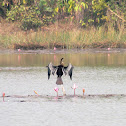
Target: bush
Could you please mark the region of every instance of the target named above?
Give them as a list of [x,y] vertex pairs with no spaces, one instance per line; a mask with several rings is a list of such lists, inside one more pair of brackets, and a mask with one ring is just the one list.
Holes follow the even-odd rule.
[[20,27],[24,30],[35,29],[41,26],[42,24],[42,22],[40,18],[40,12],[38,8],[39,7],[33,6],[28,6],[28,7],[23,5],[17,6],[17,5],[13,7],[12,6],[11,11],[8,11],[7,14],[7,20],[12,21],[19,21],[21,22],[21,26]]

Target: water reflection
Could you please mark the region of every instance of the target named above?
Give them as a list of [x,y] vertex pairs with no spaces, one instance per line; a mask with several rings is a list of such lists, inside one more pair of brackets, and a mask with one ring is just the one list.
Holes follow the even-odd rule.
[[[77,125],[82,126],[104,126],[108,125],[113,126],[124,126],[126,121],[126,95],[125,91],[126,87],[126,68],[122,68],[118,66],[126,66],[126,53],[76,53],[66,53],[60,54],[56,53],[48,54],[41,54],[29,53],[31,54],[8,53],[0,54],[0,93],[6,92],[5,103],[0,95],[0,113],[0,120],[1,124],[7,126],[11,125],[15,126],[19,125],[26,126],[32,125],[36,126],[45,125],[52,125],[56,126],[60,124],[60,126],[69,125],[73,126]],[[56,76],[51,76],[51,80],[48,80],[47,73],[47,69],[40,66],[45,66],[51,61],[57,65],[61,57],[64,57],[64,61],[66,64],[70,62],[75,66],[72,82],[67,76],[63,76],[64,86],[66,90],[67,96],[58,98],[55,91],[54,91]],[[71,88],[73,84],[77,84],[76,96]],[[60,86],[59,96],[62,96],[62,91]],[[84,87],[85,91],[84,98],[82,90]],[[37,90],[38,96],[33,92]],[[116,66],[111,68],[109,67],[103,67],[106,66]],[[97,66],[99,67],[92,67]]]
[[13,53],[11,54],[7,53],[4,54],[0,54],[0,67],[11,67],[15,66],[19,67],[20,66],[24,67],[31,66],[45,66],[50,62],[51,62],[56,65],[60,63],[59,62],[60,58],[64,57],[64,61],[66,66],[70,61],[74,66],[117,66],[115,67],[122,66],[126,66],[126,53],[91,53],[87,52],[89,53],[68,53],[60,54],[56,53],[46,54],[34,54],[36,53],[24,54]]

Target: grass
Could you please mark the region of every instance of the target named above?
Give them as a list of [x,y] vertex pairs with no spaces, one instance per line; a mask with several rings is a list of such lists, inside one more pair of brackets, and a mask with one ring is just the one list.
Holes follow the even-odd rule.
[[69,28],[71,26],[62,24],[58,25],[60,26],[53,25],[48,27],[44,27],[40,29],[37,31],[29,30],[31,31],[23,31],[19,29],[17,25],[11,24],[1,24],[0,27],[0,29],[3,29],[0,32],[0,46],[1,48],[18,49],[18,48],[25,49],[44,49],[49,48],[53,49],[54,47],[59,48],[64,48],[68,49],[79,48],[83,49],[84,48],[109,48],[107,47],[114,48],[126,48],[126,32],[123,32],[121,36],[119,36],[121,35],[112,28],[109,28],[108,31],[105,31],[104,26],[99,28],[99,29],[92,28],[88,29],[79,29],[75,27]]

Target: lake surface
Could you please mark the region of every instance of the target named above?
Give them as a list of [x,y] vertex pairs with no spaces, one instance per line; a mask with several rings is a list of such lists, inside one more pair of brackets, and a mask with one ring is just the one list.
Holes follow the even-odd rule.
[[[100,50],[73,50],[69,51],[63,50],[59,50],[55,52],[52,50],[47,50],[43,51],[39,50],[35,51],[30,50],[28,51],[22,51],[18,52],[17,50],[14,51],[10,50],[0,51],[0,116],[0,124],[6,126],[71,126],[112,126],[124,126],[126,123],[126,51],[118,49],[107,51],[107,49]],[[73,77],[72,82],[68,76],[63,76],[64,85],[66,92],[66,96],[63,96],[61,87],[55,84],[57,76],[52,76],[48,81],[47,74],[47,70],[46,65],[51,62],[55,65],[59,65],[59,60],[64,56],[64,62],[66,66],[70,61],[74,66]],[[74,97],[74,92],[72,88],[71,88],[75,83],[78,87],[76,90],[76,94]],[[59,98],[54,90],[55,86],[59,88]],[[3,103],[2,93],[5,92],[5,97]],[[83,97],[82,89],[85,88],[85,93]],[[34,93],[35,90],[39,96]]]

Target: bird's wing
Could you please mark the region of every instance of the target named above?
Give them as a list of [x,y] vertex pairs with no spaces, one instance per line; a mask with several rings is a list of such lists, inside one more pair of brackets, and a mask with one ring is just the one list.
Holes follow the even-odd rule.
[[69,75],[71,80],[72,80],[72,72],[74,67],[71,65],[71,63],[69,63],[69,65],[66,67],[64,67],[64,71],[65,75],[68,74]]
[[57,69],[57,66],[53,66],[52,62],[51,64],[50,62],[48,66],[47,65],[48,69],[48,79],[49,79],[51,74],[53,74],[54,75]]

